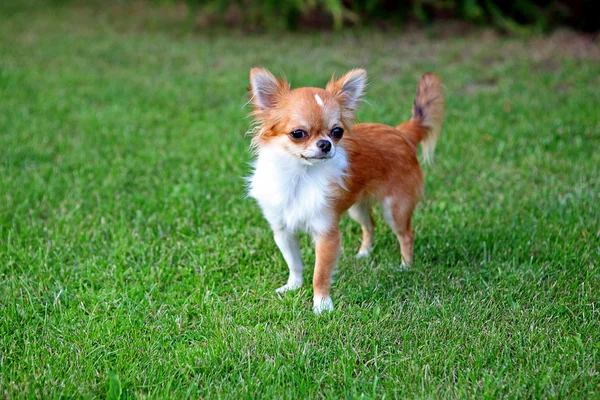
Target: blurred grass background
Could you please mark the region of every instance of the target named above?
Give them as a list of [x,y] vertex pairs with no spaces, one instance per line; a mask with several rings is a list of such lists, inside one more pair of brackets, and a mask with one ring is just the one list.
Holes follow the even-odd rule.
[[221,24],[255,30],[260,29],[280,29],[303,30],[319,28],[336,28],[361,26],[396,27],[413,22],[423,25],[439,20],[460,20],[470,24],[492,26],[504,32],[515,34],[525,34],[533,32],[546,32],[558,26],[569,26],[582,31],[593,32],[600,29],[600,20],[597,2],[592,0],[403,0],[399,1],[381,0],[211,0],[188,0],[184,3],[171,0],[154,0],[160,4],[187,4],[189,18],[199,17],[204,23]]
[[[105,0],[49,0],[50,4],[69,6],[96,4],[99,8],[133,8],[139,11],[151,3],[158,7],[163,18],[176,15],[185,21],[189,28],[198,27],[202,28],[219,26],[250,31],[286,30],[301,31],[372,27],[378,29],[394,29],[414,25],[425,26],[437,22],[461,22],[470,26],[493,27],[500,32],[521,35],[549,32],[559,27],[569,27],[582,32],[597,33],[600,28],[600,10],[596,0],[362,0]],[[30,7],[39,7],[40,2],[35,0],[6,0],[1,6],[5,13],[11,10],[18,12]]]

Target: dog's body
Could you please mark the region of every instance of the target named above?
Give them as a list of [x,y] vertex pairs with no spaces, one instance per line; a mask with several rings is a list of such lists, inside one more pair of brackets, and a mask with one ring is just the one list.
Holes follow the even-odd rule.
[[256,199],[274,232],[276,242],[290,270],[289,281],[278,292],[296,289],[303,284],[301,255],[296,235],[299,230],[311,233],[316,245],[316,262],[313,281],[315,312],[334,309],[329,293],[331,278],[339,253],[341,238],[338,228],[339,218],[346,212],[363,227],[363,239],[357,257],[367,256],[371,250],[374,225],[371,213],[372,203],[379,202],[382,206],[385,218],[398,238],[404,263],[412,262],[413,236],[410,220],[423,188],[423,175],[417,159],[416,146],[423,141],[425,158],[431,156],[440,132],[444,107],[444,99],[439,78],[433,74],[423,75],[418,87],[411,120],[395,127],[371,123],[353,125],[354,112],[366,85],[366,73],[362,70],[351,71],[339,80],[331,80],[326,90],[315,88],[303,88],[291,90],[285,81],[280,81],[264,69],[252,69],[250,79],[256,118],[259,124],[254,140],[258,155],[254,173],[250,180],[250,196]]

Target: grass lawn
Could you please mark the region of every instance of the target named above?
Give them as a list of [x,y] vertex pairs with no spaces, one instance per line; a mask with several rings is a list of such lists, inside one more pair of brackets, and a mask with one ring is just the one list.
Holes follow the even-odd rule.
[[[238,33],[187,33],[170,19],[130,14],[126,5],[100,12],[92,8],[0,4],[0,398],[76,396],[138,398],[258,398],[455,397],[600,398],[600,47],[563,31],[548,38],[510,39],[484,31],[465,37],[436,35],[436,29],[420,33],[350,31],[343,33],[245,35]],[[336,312],[318,317],[311,310],[312,288],[279,296],[273,290],[285,282],[288,271],[257,205],[246,197],[243,177],[249,175],[248,107],[244,108],[248,71],[254,65],[285,72],[293,85],[324,85],[330,76],[360,65],[370,73],[370,86],[358,120],[397,124],[409,116],[417,79],[428,69],[441,74],[447,88],[447,115],[434,166],[426,167],[426,195],[414,217],[416,263],[410,271],[398,271],[400,249],[378,210],[375,250],[371,259],[353,259],[360,241],[360,227],[347,218],[343,220],[344,249],[333,294]],[[301,237],[309,283],[315,255],[309,237]]]

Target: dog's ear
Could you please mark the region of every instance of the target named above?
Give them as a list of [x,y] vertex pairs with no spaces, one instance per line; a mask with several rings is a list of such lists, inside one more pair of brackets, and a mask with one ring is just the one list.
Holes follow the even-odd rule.
[[358,103],[363,95],[364,94],[367,82],[367,72],[363,69],[353,69],[337,80],[333,77],[327,85],[326,90],[336,97],[342,106],[342,107],[351,112],[354,112],[358,107]]
[[289,91],[289,85],[285,79],[281,80],[277,78],[269,71],[263,68],[252,68],[250,72],[250,89],[252,98],[251,101],[254,106],[256,111],[261,112],[267,111],[271,109],[275,106],[282,95]]

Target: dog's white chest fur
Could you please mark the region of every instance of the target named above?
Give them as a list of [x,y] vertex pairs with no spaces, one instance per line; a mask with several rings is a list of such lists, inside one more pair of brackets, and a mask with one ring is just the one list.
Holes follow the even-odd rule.
[[317,235],[327,230],[332,222],[333,214],[331,207],[331,199],[334,192],[343,186],[343,180],[348,164],[346,154],[342,148],[338,148],[334,157],[314,165],[310,165],[279,149],[267,147],[261,147],[255,165],[254,173],[249,179],[249,195],[257,200],[265,217],[269,222],[274,230],[296,231],[301,230]]

